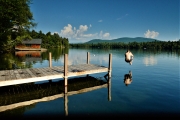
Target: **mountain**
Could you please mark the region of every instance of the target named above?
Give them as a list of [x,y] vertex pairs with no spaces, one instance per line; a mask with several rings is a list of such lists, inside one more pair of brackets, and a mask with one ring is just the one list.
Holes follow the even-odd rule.
[[102,43],[109,42],[107,43],[120,42],[126,43],[133,42],[151,42],[157,40],[155,41],[160,41],[160,40],[148,38],[138,37],[134,38],[124,37],[123,38],[119,38],[110,40],[94,39],[84,43],[92,44],[93,42],[93,44]]

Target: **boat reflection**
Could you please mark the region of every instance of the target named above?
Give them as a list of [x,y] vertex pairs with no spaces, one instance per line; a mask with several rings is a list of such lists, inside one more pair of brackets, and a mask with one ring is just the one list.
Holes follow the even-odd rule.
[[132,79],[132,71],[129,71],[129,73],[124,75],[124,83],[127,87],[130,83],[131,85]]
[[68,116],[68,96],[79,94],[99,89],[104,88],[108,88],[108,100],[111,100],[111,81],[110,77],[108,77],[108,81],[94,78],[95,77],[87,76],[86,77],[74,78],[68,80],[68,86],[64,86],[64,80],[60,80],[57,82],[53,82],[37,84],[33,83],[17,85],[12,86],[0,87],[0,115],[3,114],[9,110],[13,111],[15,108],[19,108],[23,107],[24,111],[21,110],[20,114],[23,114],[27,109],[31,109],[36,106],[34,105],[37,103],[41,102],[54,100],[60,98],[64,98],[64,106],[65,116]]

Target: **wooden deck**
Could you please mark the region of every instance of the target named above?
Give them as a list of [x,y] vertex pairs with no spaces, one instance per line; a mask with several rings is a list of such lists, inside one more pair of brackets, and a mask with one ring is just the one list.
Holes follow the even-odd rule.
[[[64,78],[64,66],[56,66],[52,67],[36,68],[23,69],[7,70],[1,70],[0,73],[0,86],[5,86],[19,84],[34,82],[43,81],[53,79]],[[104,72],[108,72],[108,68],[103,66],[96,65],[90,64],[82,64],[78,65],[72,65],[68,66],[68,73],[67,71],[68,76],[67,77],[79,76],[89,74],[99,73]]]
[[66,86],[68,85],[67,78],[69,77],[80,76],[90,74],[100,73],[104,72],[108,72],[109,74],[109,76],[111,76],[112,62],[112,54],[109,54],[109,63],[108,67],[98,65],[90,64],[90,56],[88,51],[87,56],[87,64],[72,65],[68,65],[68,55],[66,54],[64,54],[64,66],[54,66],[52,67],[51,53],[49,53],[49,67],[41,68],[28,68],[24,69],[6,70],[0,70],[0,87],[2,86],[6,86],[20,84],[35,82],[49,80],[55,79],[64,78],[64,85]]

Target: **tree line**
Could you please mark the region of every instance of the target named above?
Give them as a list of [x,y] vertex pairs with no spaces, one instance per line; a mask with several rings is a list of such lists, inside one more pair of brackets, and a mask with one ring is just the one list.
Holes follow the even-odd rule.
[[40,38],[42,39],[42,47],[48,48],[51,47],[63,47],[68,46],[69,43],[67,38],[63,38],[61,37],[57,34],[52,34],[49,32],[46,34],[42,33],[42,31],[37,32],[33,30],[31,31],[29,30],[38,25],[34,21],[33,14],[30,10],[30,5],[32,2],[32,0],[0,0],[0,45],[0,53],[5,52],[11,52],[17,44],[20,44],[23,40],[27,39]]
[[59,35],[58,33],[54,33],[52,34],[51,32],[45,33],[47,34],[42,33],[41,29],[39,32],[37,32],[34,30],[30,31],[28,31],[28,33],[31,37],[35,39],[37,38],[42,39],[42,42],[41,47],[46,48],[56,47],[65,48],[65,47],[68,48],[69,46],[69,42],[68,38],[64,38],[60,36]]
[[94,48],[111,49],[115,49],[119,48],[128,49],[141,49],[139,48],[148,49],[164,49],[168,50],[169,48],[169,50],[176,49],[180,49],[180,40],[178,41],[160,41],[144,42],[136,42],[122,43],[124,42],[110,43],[106,42],[102,43],[74,43],[70,44],[69,47],[74,48]]

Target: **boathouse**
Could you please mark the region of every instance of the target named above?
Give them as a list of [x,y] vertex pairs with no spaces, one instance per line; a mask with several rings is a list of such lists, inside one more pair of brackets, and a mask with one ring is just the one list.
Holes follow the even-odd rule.
[[20,43],[22,44],[20,44],[16,46],[15,45],[15,50],[41,50],[41,47],[42,39],[33,39],[31,40],[24,40]]

